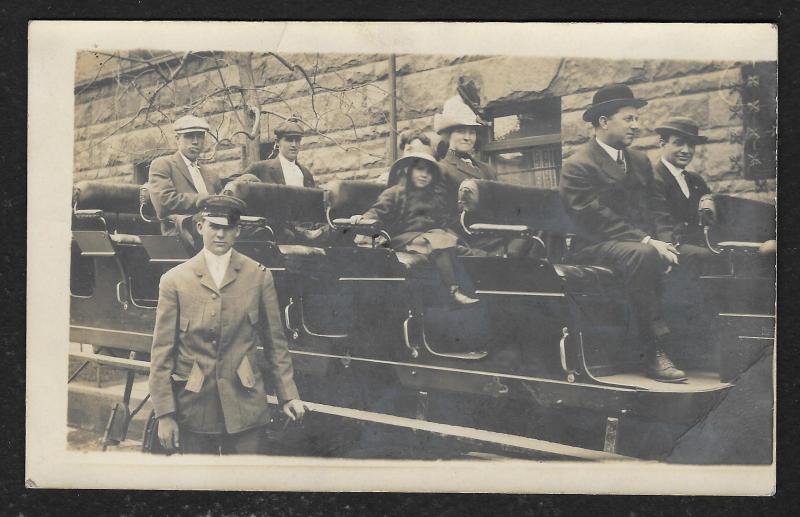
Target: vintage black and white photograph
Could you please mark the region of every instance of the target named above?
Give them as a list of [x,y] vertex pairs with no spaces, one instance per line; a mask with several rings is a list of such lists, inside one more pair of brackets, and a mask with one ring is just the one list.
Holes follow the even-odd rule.
[[[115,486],[120,488],[235,488],[218,468],[309,469],[306,479],[287,481],[290,490],[529,491],[602,493],[769,493],[774,489],[776,238],[777,30],[769,25],[331,23],[33,23],[32,58],[43,70],[57,61],[59,82],[31,87],[33,104],[57,120],[35,119],[31,110],[31,137],[55,137],[61,145],[30,163],[29,204],[48,203],[40,221],[28,221],[33,257],[28,365],[34,357],[54,366],[29,371],[29,473],[25,476],[44,486]],[[47,481],[48,463],[34,448],[61,449],[62,481]],[[158,484],[158,472],[193,464],[195,472],[180,483]],[[36,275],[62,277],[55,288],[36,290]],[[31,303],[49,305],[50,316],[31,321]],[[241,488],[275,490],[275,482],[248,480]],[[32,401],[57,396],[40,416]],[[30,233],[32,227],[58,221],[48,232]],[[480,489],[472,475],[497,478]],[[60,33],[73,38],[58,52]]]

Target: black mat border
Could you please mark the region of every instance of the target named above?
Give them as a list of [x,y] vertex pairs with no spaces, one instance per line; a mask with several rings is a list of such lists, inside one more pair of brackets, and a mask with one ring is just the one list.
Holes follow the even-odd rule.
[[[793,513],[792,500],[798,492],[797,470],[794,466],[800,444],[797,403],[800,398],[800,375],[798,371],[798,331],[793,315],[799,312],[792,292],[797,280],[798,229],[797,212],[792,208],[800,191],[797,181],[797,106],[792,94],[800,88],[800,75],[797,68],[800,18],[796,2],[688,1],[623,3],[562,1],[546,5],[541,2],[460,2],[402,1],[393,3],[360,1],[337,5],[320,1],[303,1],[170,3],[149,1],[122,3],[91,1],[72,6],[40,1],[2,3],[1,10],[5,52],[0,54],[0,87],[2,91],[0,132],[3,193],[0,202],[0,282],[4,296],[0,322],[3,355],[0,432],[3,482],[0,486],[0,513],[11,515],[83,514],[88,515],[429,515],[593,515],[780,515]],[[779,126],[780,199],[779,212],[779,312],[778,419],[778,493],[770,498],[513,495],[465,494],[356,494],[55,490],[24,490],[24,469],[25,289],[25,247],[23,230],[26,226],[27,21],[34,19],[110,19],[318,20],[559,21],[772,22],[779,26]]]

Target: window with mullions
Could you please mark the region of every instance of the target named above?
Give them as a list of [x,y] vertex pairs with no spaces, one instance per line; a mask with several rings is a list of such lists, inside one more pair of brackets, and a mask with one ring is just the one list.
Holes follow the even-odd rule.
[[561,105],[560,98],[556,97],[521,103],[507,104],[487,109],[493,121],[491,139],[484,147],[485,156],[496,169],[500,180],[515,184],[548,188],[557,188],[561,164]]

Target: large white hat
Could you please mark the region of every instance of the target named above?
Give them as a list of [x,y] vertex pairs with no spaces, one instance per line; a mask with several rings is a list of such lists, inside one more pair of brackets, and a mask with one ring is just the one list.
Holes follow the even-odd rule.
[[466,105],[460,96],[456,95],[448,99],[444,104],[442,114],[434,114],[434,130],[438,133],[457,126],[472,126],[485,127],[486,125],[470,107]]

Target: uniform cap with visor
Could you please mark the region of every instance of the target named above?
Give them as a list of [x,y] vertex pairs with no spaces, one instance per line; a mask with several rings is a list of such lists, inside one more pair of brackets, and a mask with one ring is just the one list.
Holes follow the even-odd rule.
[[232,227],[238,225],[240,219],[246,208],[246,203],[242,200],[236,197],[228,195],[213,195],[203,200],[200,205],[200,214],[203,219],[212,223],[223,226]]

